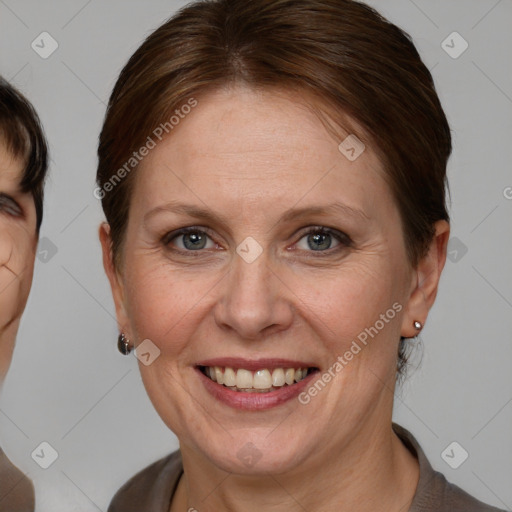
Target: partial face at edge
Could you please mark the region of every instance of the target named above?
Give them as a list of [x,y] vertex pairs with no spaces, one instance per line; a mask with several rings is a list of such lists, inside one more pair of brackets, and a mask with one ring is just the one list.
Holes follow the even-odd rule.
[[4,379],[11,361],[15,338],[21,316],[27,301],[32,281],[35,253],[37,245],[35,204],[31,195],[20,190],[20,185],[23,169],[22,162],[13,158],[1,142],[0,144],[0,383]]
[[[154,148],[138,167],[124,246],[124,263],[119,275],[110,274],[120,326],[135,344],[149,338],[162,353],[151,365],[139,365],[145,386],[158,414],[179,437],[181,444],[228,471],[292,470],[308,458],[319,463],[334,449],[342,447],[372,418],[377,422],[387,420],[391,412],[398,340],[403,331],[403,317],[415,283],[406,255],[399,213],[383,176],[379,162],[370,146],[354,161],[349,161],[315,115],[301,104],[300,98],[242,89],[207,94],[171,134]],[[282,358],[307,362],[319,369],[319,376],[328,371],[365,329],[377,325],[384,324],[355,357],[306,405],[294,399],[270,409],[243,412],[217,400],[206,390],[197,363],[221,356],[247,359]],[[263,455],[254,470],[245,468],[238,453],[250,441]],[[257,240],[262,253],[249,264],[236,250],[247,237]],[[169,203],[179,203],[212,211],[218,218],[202,218],[173,210]],[[324,208],[336,202],[349,207],[285,218],[287,211],[309,207]],[[177,230],[191,226],[197,231],[185,235]],[[397,303],[402,313],[396,311],[381,319]],[[319,226],[331,234],[318,234]]]

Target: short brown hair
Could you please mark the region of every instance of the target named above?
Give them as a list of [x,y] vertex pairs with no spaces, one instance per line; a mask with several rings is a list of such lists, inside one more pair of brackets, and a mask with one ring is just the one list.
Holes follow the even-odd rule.
[[44,183],[48,168],[48,151],[46,139],[39,117],[30,102],[15,88],[0,76],[0,141],[5,145],[7,150],[13,157],[22,161],[24,168],[20,184],[21,191],[32,194],[36,213],[36,232],[39,233],[43,215]]
[[[410,263],[414,268],[426,252],[433,238],[435,221],[449,220],[445,196],[447,190],[446,167],[451,150],[450,128],[437,95],[431,74],[422,61],[409,35],[385,19],[372,8],[362,2],[347,0],[200,0],[185,7],[151,34],[131,57],[123,69],[111,95],[99,142],[97,184],[101,188],[157,127],[168,119],[172,112],[193,97],[223,86],[239,83],[259,88],[274,87],[311,93],[325,105],[331,119],[338,122],[347,115],[362,126],[366,133],[351,132],[374,147],[384,166],[387,180],[401,215],[405,243]],[[113,255],[117,257],[124,235],[128,215],[133,177],[129,175],[110,192],[102,195],[102,205],[111,229]],[[399,369],[405,361],[404,338],[400,345]]]

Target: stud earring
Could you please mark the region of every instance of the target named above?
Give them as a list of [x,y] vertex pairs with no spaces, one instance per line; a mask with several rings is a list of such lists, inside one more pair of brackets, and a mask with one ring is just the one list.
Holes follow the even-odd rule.
[[422,325],[421,322],[417,321],[413,321],[415,322],[413,324],[415,329],[419,331],[420,330],[422,329]]
[[121,333],[118,338],[118,349],[123,355],[127,355],[130,354],[131,350],[132,350],[129,344],[129,340],[126,337],[124,333]]

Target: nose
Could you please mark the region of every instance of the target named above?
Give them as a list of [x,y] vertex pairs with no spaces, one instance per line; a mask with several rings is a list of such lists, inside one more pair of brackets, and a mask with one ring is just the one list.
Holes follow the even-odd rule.
[[234,331],[240,339],[256,340],[286,329],[291,325],[293,318],[293,307],[291,299],[293,295],[289,289],[278,275],[278,270],[271,267],[271,263],[267,257],[268,251],[264,250],[256,260],[249,263],[236,253],[227,275],[222,280],[222,285],[220,297],[215,306],[214,315],[217,325],[223,329]]

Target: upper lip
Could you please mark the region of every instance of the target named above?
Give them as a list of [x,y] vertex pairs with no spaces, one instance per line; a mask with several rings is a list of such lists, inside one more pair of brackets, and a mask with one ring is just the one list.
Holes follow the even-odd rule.
[[309,368],[316,367],[315,365],[307,362],[287,359],[277,358],[248,359],[233,357],[223,357],[221,358],[215,358],[201,361],[197,363],[197,366],[203,366],[212,367],[216,366],[221,367],[239,368],[255,371],[262,369],[289,368]]

